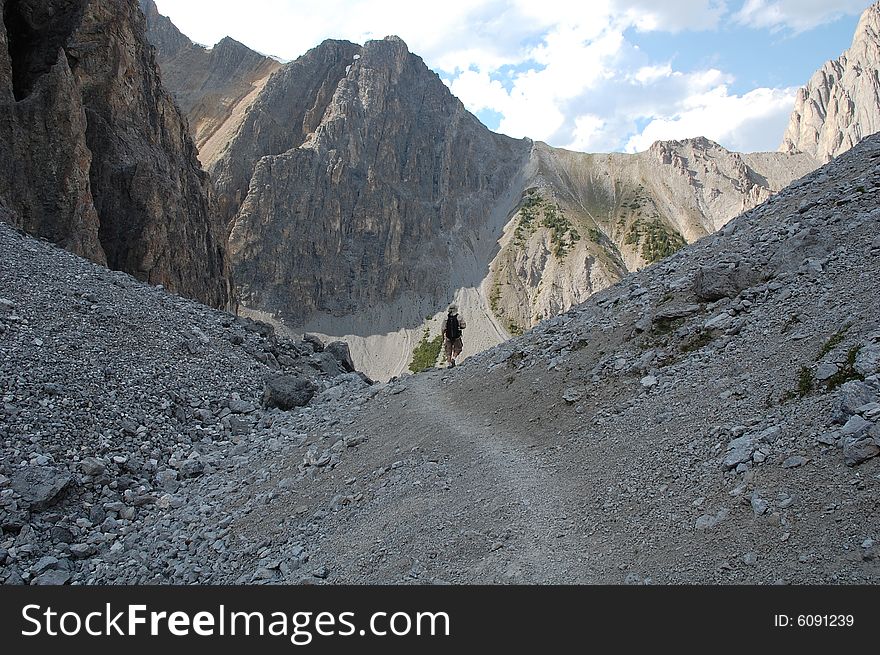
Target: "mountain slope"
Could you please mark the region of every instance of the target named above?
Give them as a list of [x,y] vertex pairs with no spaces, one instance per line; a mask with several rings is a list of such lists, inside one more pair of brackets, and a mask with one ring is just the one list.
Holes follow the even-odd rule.
[[224,38],[212,48],[208,49],[194,43],[179,31],[167,17],[160,15],[153,0],[140,0],[140,7],[147,20],[147,36],[155,47],[164,83],[172,92],[178,105],[187,118],[203,165],[207,168],[215,161],[230,135],[234,133],[243,116],[269,78],[282,65],[275,60],[257,53],[231,38]]
[[518,333],[587,299],[590,295],[619,280],[625,273],[659,261],[684,245],[717,231],[735,216],[755,206],[816,167],[816,162],[810,155],[771,153],[736,154],[704,138],[655,143],[649,150],[638,154],[585,154],[556,149],[540,143],[534,145],[523,201],[507,228],[502,250],[492,264],[491,289],[492,308],[510,332]]
[[231,300],[225,231],[218,218],[209,178],[200,168],[186,125],[161,83],[144,28],[144,20],[133,1],[3,0],[0,39],[0,100],[4,119],[0,124],[0,198],[6,220],[103,264],[216,306],[224,306]]
[[846,151],[865,137],[880,131],[880,31],[880,3],[874,3],[865,10],[856,29],[851,47],[839,59],[827,62],[798,93],[795,106],[780,149],[784,152],[804,152],[812,155],[824,163]]
[[[368,387],[356,376],[324,375],[313,343],[275,341],[266,329],[140,284],[1,226],[3,298],[0,303],[2,426],[0,449],[0,580],[6,583],[380,583],[877,584],[880,580],[876,540],[880,439],[880,137],[872,137],[707,237],[510,341],[456,366]],[[308,370],[321,389],[306,407],[288,412],[260,407],[263,381],[274,368],[270,354],[287,372]]]
[[[211,167],[225,219],[232,225],[231,242],[244,311],[292,332],[307,330],[349,341],[358,366],[379,380],[405,372],[426,328],[430,337],[438,333],[443,307],[454,298],[469,321],[464,356],[470,356],[563,311],[639,269],[716,230],[820,165],[811,152],[733,153],[703,138],[658,143],[639,155],[573,153],[529,141],[515,142],[487,131],[450,96],[431,72],[394,37],[362,46],[329,40],[273,74],[228,138]],[[867,12],[862,24],[864,51],[878,44]],[[880,112],[880,100],[862,99]],[[465,128],[467,142],[455,135]]]

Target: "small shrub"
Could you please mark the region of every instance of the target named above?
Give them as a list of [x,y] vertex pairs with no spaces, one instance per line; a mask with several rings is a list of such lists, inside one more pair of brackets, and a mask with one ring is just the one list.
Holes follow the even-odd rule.
[[829,338],[819,351],[816,357],[816,361],[820,360],[834,349],[838,345],[843,341],[848,330],[852,327],[852,323],[847,323],[841,327],[841,329]]
[[803,397],[809,394],[813,387],[814,381],[813,373],[810,367],[806,366],[802,366],[800,372],[798,382],[797,390],[796,392],[799,397]]
[[864,376],[858,373],[855,369],[855,365],[856,359],[862,346],[855,346],[848,351],[846,363],[835,375],[826,381],[826,387],[828,391],[833,390],[849,381],[856,380],[864,380]]
[[429,331],[426,327],[419,343],[413,351],[413,357],[408,369],[413,373],[417,373],[431,369],[435,366],[441,350],[443,341],[442,335],[439,335],[433,339],[430,339]]

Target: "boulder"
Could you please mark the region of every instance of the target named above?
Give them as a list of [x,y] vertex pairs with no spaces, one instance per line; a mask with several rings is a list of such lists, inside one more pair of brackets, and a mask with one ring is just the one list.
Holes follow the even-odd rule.
[[262,401],[265,408],[278,408],[286,411],[301,406],[308,404],[317,391],[316,386],[307,378],[299,375],[281,374],[269,377],[265,381],[264,392]]
[[871,437],[868,437],[856,440],[847,440],[844,444],[843,451],[845,464],[852,467],[876,456],[880,453],[880,448]]
[[303,342],[311,345],[314,352],[323,352],[325,348],[323,341],[316,335],[308,333],[303,335]]
[[832,412],[832,421],[838,424],[842,424],[846,423],[859,407],[871,402],[875,399],[875,393],[869,385],[862,381],[854,380],[844,384],[839,388]]
[[14,472],[10,479],[12,489],[19,494],[32,510],[42,510],[56,502],[62,493],[71,483],[72,477],[68,472],[45,466],[29,466]]
[[760,279],[760,274],[747,263],[741,261],[713,264],[701,267],[694,278],[693,291],[697,297],[704,300],[711,301],[734,297],[742,290],[747,288]]
[[344,370],[346,372],[353,372],[355,368],[354,362],[353,362],[348,344],[342,341],[335,341],[330,343],[325,347],[325,351],[329,353],[337,360]]

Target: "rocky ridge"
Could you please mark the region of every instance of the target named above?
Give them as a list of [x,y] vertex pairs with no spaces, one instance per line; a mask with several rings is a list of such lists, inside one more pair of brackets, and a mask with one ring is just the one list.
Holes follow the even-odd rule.
[[851,47],[840,58],[826,63],[798,93],[794,110],[780,148],[783,152],[802,152],[810,154],[823,163],[841,154],[866,137],[880,131],[880,79],[877,72],[880,67],[880,3],[874,3],[865,10],[856,29]]
[[202,163],[207,169],[213,163],[266,83],[270,75],[281,67],[281,63],[258,53],[229,37],[225,38],[209,49],[194,43],[177,29],[168,18],[160,14],[153,0],[140,0],[140,7],[146,18],[148,39],[156,48],[157,63],[160,67],[164,85],[171,90],[178,105],[188,121]]
[[[634,274],[520,337],[475,356],[458,367],[373,385],[344,371],[343,358],[319,359],[323,343],[273,343],[266,327],[219,313],[91,265],[59,249],[0,228],[4,252],[0,312],[3,384],[0,563],[4,582],[41,584],[123,582],[502,583],[876,583],[880,577],[876,507],[880,470],[880,313],[876,281],[880,275],[880,137],[873,137],[698,242]],[[305,406],[284,411],[270,399],[297,395],[288,388],[272,391],[275,369],[269,354],[289,373],[308,378],[315,394]],[[333,359],[337,373],[318,372]]]
[[[820,165],[813,152],[733,153],[703,138],[658,143],[639,155],[573,153],[529,141],[513,142],[488,131],[460,106],[434,75],[396,37],[361,45],[329,40],[276,72],[244,113],[209,169],[219,190],[224,217],[232,226],[231,244],[243,311],[292,334],[310,331],[348,341],[359,368],[382,380],[406,371],[425,330],[436,335],[445,303],[455,299],[470,322],[463,355],[470,356],[563,311],[643,267],[716,230]],[[866,52],[879,44],[867,11],[856,40]],[[880,111],[880,99],[861,95],[862,112]],[[467,142],[457,135],[464,125]]]
[[96,261],[216,306],[226,306],[231,299],[225,229],[219,220],[209,178],[200,168],[185,122],[162,85],[136,2],[45,0],[3,0],[0,33],[0,102],[4,118],[0,125],[0,211],[4,220]]
[[491,265],[492,273],[486,281],[492,311],[514,335],[566,310],[621,279],[628,272],[652,264],[683,246],[718,230],[737,215],[760,204],[793,181],[816,169],[817,163],[810,155],[771,153],[734,153],[704,138],[656,143],[647,151],[637,154],[589,154],[567,151],[536,143],[533,149],[522,200],[506,229],[501,250]]

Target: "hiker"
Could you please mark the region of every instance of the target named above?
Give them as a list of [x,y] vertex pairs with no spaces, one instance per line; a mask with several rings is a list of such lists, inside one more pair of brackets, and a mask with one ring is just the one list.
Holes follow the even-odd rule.
[[463,346],[462,339],[462,331],[466,326],[465,321],[458,316],[458,310],[457,305],[451,304],[448,309],[448,314],[443,326],[442,331],[445,353],[448,365],[450,368],[455,366],[455,358],[461,354]]

